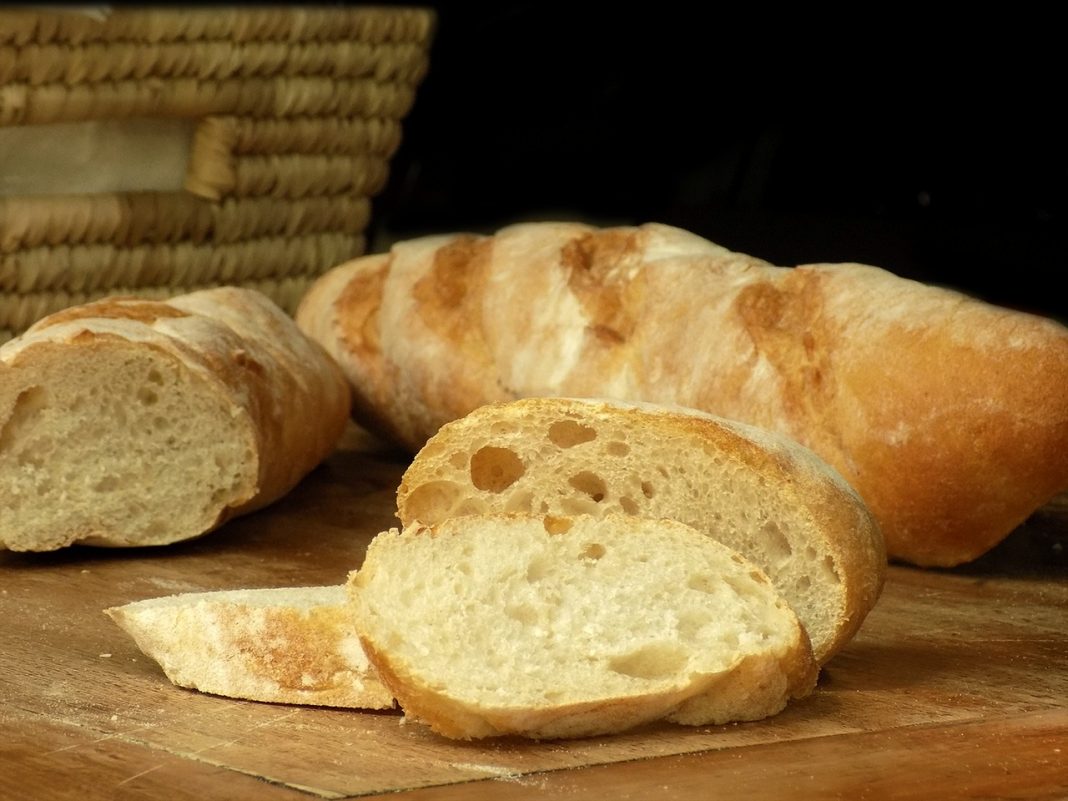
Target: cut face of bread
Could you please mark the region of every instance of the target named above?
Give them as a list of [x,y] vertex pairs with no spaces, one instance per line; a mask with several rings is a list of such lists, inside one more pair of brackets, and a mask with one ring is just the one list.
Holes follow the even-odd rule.
[[808,639],[792,610],[778,595],[765,575],[739,554],[683,524],[614,514],[603,518],[514,515],[491,515],[450,519],[432,528],[421,525],[380,533],[370,545],[363,566],[349,578],[354,622],[370,659],[407,714],[449,737],[466,739],[511,734],[540,739],[612,733],[660,718],[697,725],[759,719],[780,711],[791,698],[809,694],[817,677]]
[[188,593],[139,601],[104,610],[133,639],[141,650],[159,664],[168,678],[176,685],[227,697],[269,702],[379,709],[392,707],[393,698],[369,664],[352,627],[344,586],[253,589]]
[[765,571],[805,624],[818,662],[822,665],[851,638],[880,595],[887,560],[879,530],[861,499],[843,479],[812,452],[780,436],[698,412],[674,407],[562,398],[537,398],[484,406],[440,429],[415,456],[398,489],[398,516],[403,524],[439,522],[456,516],[508,512],[560,515],[616,513],[681,520],[744,554]]
[[0,539],[14,550],[50,550],[78,540],[106,544],[165,544],[211,528],[222,510],[247,500],[255,492],[258,470],[254,434],[248,414],[233,414],[228,398],[212,382],[169,353],[114,337],[102,338],[72,359],[68,346],[44,341],[19,354],[32,359],[33,369],[0,366],[0,514]]
[[0,513],[0,546],[18,550],[51,550],[76,542],[113,546],[160,545],[203,535],[232,517],[258,509],[280,498],[333,450],[349,419],[350,391],[341,370],[323,349],[303,335],[289,316],[261,292],[224,285],[160,301],[123,297],[106,298],[52,313],[0,348]]

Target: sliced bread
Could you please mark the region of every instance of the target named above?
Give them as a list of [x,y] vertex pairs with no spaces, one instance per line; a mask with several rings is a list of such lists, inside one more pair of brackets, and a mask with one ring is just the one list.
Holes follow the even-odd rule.
[[164,672],[173,684],[225,697],[268,702],[379,709],[392,707],[393,698],[368,662],[352,626],[344,586],[326,586],[193,592],[138,601],[104,610]]
[[465,740],[506,735],[545,739],[614,733],[660,719],[696,725],[760,719],[781,711],[790,700],[811,693],[817,673],[806,632],[764,574],[738,553],[682,523],[623,515],[585,516],[489,515],[451,519],[432,527],[421,525],[381,533],[372,541],[361,568],[349,576],[354,622],[367,654],[409,718],[423,722],[443,736]]
[[811,451],[780,435],[690,409],[613,401],[555,398],[535,398],[482,406],[466,416],[443,426],[414,457],[398,488],[398,517],[403,525],[436,523],[455,516],[510,512],[562,515],[624,513],[645,517],[679,519],[739,551],[765,571],[806,626],[818,664],[825,664],[855,633],[881,593],[887,560],[880,530],[860,497],[840,475]]
[[256,510],[280,498],[332,451],[348,423],[351,397],[345,377],[332,358],[267,297],[251,289],[220,287],[160,301],[112,297],[64,310],[42,320],[0,349],[0,549],[50,551],[76,542],[112,546],[162,545],[202,535],[234,516]]

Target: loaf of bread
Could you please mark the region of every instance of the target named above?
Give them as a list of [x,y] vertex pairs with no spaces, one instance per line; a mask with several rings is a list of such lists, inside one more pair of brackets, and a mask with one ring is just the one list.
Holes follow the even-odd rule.
[[425,723],[438,733],[458,740],[510,735],[542,739],[613,733],[659,719],[696,725],[760,719],[781,711],[791,698],[803,697],[812,691],[817,673],[803,627],[761,571],[731,549],[677,521],[610,515],[602,518],[528,515],[479,515],[380,533],[371,543],[362,566],[349,577],[353,619],[365,651],[408,717]]
[[858,490],[881,524],[890,557],[922,565],[954,565],[974,559],[994,546],[1041,505],[1068,488],[1068,328],[1052,319],[997,307],[954,291],[905,279],[882,269],[858,264],[817,264],[786,268],[732,252],[685,231],[659,224],[610,228],[549,222],[516,224],[491,235],[440,235],[398,243],[389,251],[337,266],[310,289],[296,315],[298,324],[337,357],[355,390],[354,412],[360,422],[416,451],[442,425],[486,403],[536,396],[608,397],[688,406],[779,432],[818,452]]
[[0,547],[44,552],[77,542],[111,546],[161,545],[205,534],[233,516],[261,508],[285,494],[335,447],[350,417],[350,390],[343,374],[323,348],[302,333],[291,318],[265,296],[251,289],[225,287],[186,294],[166,302],[121,298],[101,300],[52,314],[0,348]]
[[377,709],[393,707],[393,698],[368,662],[352,624],[344,586],[326,586],[193,592],[137,601],[104,610],[164,672],[175,685],[227,697],[267,702]]
[[460,515],[514,512],[561,515],[630,514],[653,519],[678,519],[740,552],[765,572],[805,625],[818,664],[824,664],[851,639],[881,594],[887,559],[878,527],[858,495],[831,467],[810,451],[781,435],[693,410],[659,405],[555,397],[526,399],[484,406],[442,427],[415,456],[403,476],[397,494],[398,517],[403,524],[434,523]]

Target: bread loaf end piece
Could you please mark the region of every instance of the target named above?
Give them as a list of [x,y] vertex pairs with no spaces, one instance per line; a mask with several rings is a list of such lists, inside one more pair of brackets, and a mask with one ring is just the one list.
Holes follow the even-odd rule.
[[517,512],[564,515],[624,513],[643,517],[677,519],[738,550],[764,570],[804,622],[818,662],[823,665],[851,639],[880,596],[886,569],[886,555],[879,528],[857,493],[817,455],[785,437],[693,410],[670,406],[590,399],[534,398],[485,406],[442,427],[415,456],[398,487],[398,516],[402,523],[435,523],[459,515]]
[[185,295],[168,303],[117,297],[67,309],[42,320],[23,335],[0,348],[0,497],[0,544],[14,550],[51,550],[77,542],[113,546],[161,545],[201,535],[230,518],[268,504],[286,492],[333,449],[348,419],[349,389],[339,368],[320,346],[304,336],[278,306],[254,290],[227,287]]
[[187,593],[138,601],[103,610],[134,640],[141,651],[157,662],[173,684],[211,694],[254,701],[376,709],[391,708],[394,700],[369,663],[352,628],[344,586],[228,590]]
[[760,719],[781,711],[790,700],[810,694],[818,675],[807,636],[794,613],[762,572],[736,552],[681,523],[617,515],[594,518],[587,516],[490,515],[447,520],[431,528],[420,524],[379,534],[369,547],[363,566],[349,577],[353,619],[369,658],[408,716],[451,738],[470,739],[507,735],[546,739],[613,733],[665,718],[696,725]]

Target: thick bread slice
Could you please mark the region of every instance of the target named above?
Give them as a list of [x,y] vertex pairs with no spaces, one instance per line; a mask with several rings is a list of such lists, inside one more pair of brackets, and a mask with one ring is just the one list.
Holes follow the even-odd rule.
[[660,718],[695,725],[759,719],[780,712],[791,698],[803,697],[813,690],[817,673],[804,629],[763,573],[737,553],[681,523],[615,515],[602,518],[492,515],[450,519],[432,528],[421,525],[381,533],[371,542],[363,566],[349,578],[355,623],[366,652],[408,716],[451,738],[467,739],[512,735],[543,739],[614,733]]
[[823,664],[853,636],[881,593],[887,561],[879,529],[858,495],[834,470],[806,448],[775,434],[695,411],[673,407],[582,399],[537,398],[484,406],[445,426],[419,451],[404,474],[398,490],[398,517],[403,524],[434,523],[459,515],[510,512],[605,515],[612,512],[681,520],[739,551],[765,571],[805,624],[818,662]]
[[0,349],[0,535],[0,545],[16,550],[51,550],[76,542],[114,546],[162,545],[206,533],[233,516],[255,510],[281,497],[333,450],[348,420],[351,395],[345,378],[332,358],[267,297],[250,289],[226,287],[176,297],[167,302],[114,298],[74,307],[46,318]]
[[1068,328],[1062,322],[985,303],[946,288],[904,279],[877,267],[848,263],[781,267],[719,246],[688,232],[658,224],[598,228],[577,223],[533,222],[505,227],[491,236],[460,234],[410,240],[341,268],[352,284],[328,274],[321,280],[335,291],[310,291],[296,317],[354,376],[359,418],[416,451],[441,425],[487,403],[536,396],[607,397],[682,405],[780,432],[812,449],[838,470],[862,496],[879,522],[891,557],[922,565],[955,565],[985,553],[1046,502],[1068,488]]
[[104,610],[164,672],[174,684],[221,696],[267,702],[379,709],[392,707],[394,698],[378,678],[365,655],[352,626],[344,586],[253,589],[189,593],[143,600]]

